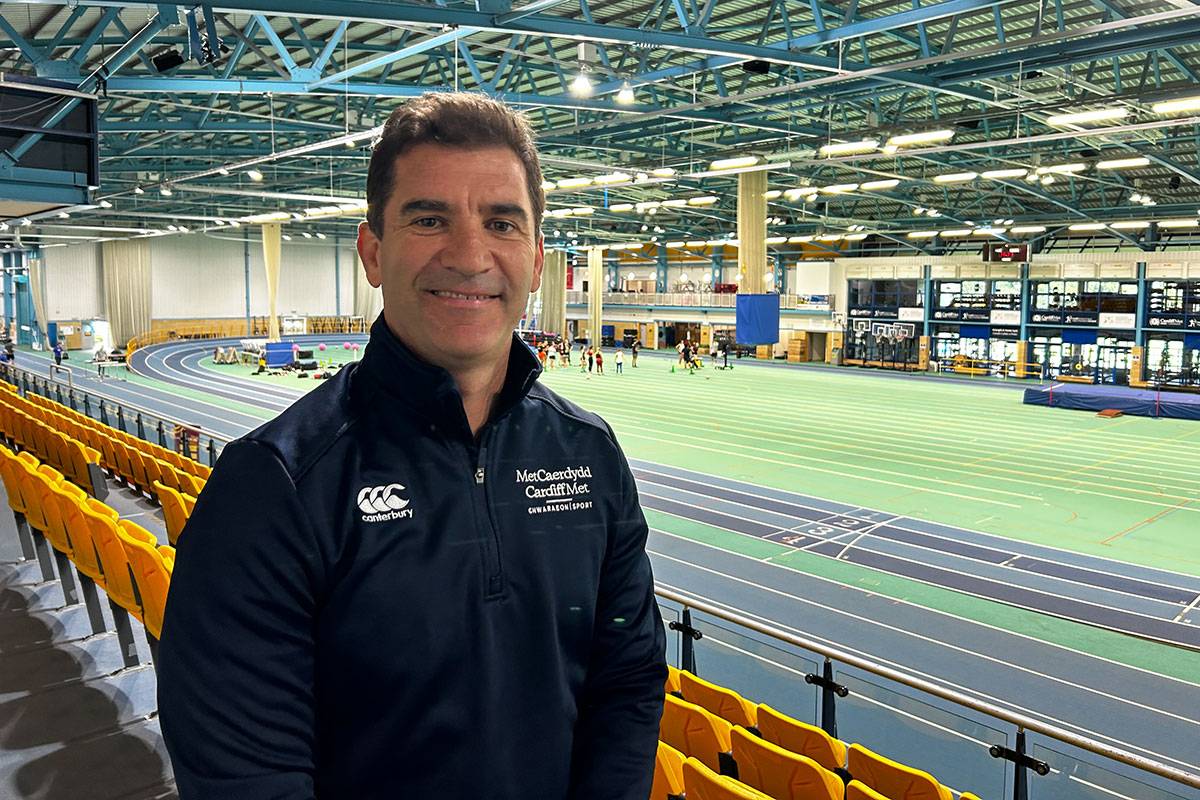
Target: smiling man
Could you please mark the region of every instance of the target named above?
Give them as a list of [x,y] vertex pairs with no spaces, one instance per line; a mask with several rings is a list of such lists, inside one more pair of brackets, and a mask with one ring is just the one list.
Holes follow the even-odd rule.
[[264,426],[226,447],[181,536],[158,660],[160,719],[182,799],[437,798],[645,800],[649,793],[665,679],[664,636],[645,547],[647,529],[629,469],[608,425],[538,384],[539,361],[512,332],[541,277],[543,196],[536,152],[527,123],[502,104],[474,95],[436,94],[415,99],[392,114],[372,155],[367,184],[369,211],[357,243],[369,282],[383,289],[384,307],[363,358]]

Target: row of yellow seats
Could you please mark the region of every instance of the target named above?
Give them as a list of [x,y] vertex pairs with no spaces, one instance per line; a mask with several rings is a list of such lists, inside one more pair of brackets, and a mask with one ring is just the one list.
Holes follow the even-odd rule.
[[[80,602],[70,564],[74,565],[85,585],[84,600],[90,603],[95,594],[86,590],[88,580],[105,590],[115,617],[120,609],[142,622],[153,646],[160,637],[165,603],[175,556],[174,547],[159,546],[154,535],[130,520],[122,520],[114,509],[91,497],[50,466],[40,463],[28,452],[16,453],[0,444],[0,474],[19,527],[23,522],[53,547],[59,558],[59,576],[69,605]],[[89,608],[94,629],[101,618],[98,608]]]
[[[953,800],[953,793],[928,773],[881,756],[859,744],[847,745],[818,727],[796,720],[763,704],[753,704],[731,689],[708,682],[689,672],[669,667],[664,711],[660,728],[660,740],[718,772],[734,772],[746,783],[778,800],[797,800],[811,798],[842,800],[844,783],[838,773],[849,773],[860,797],[873,797],[865,789],[886,800]],[[960,800],[978,800],[969,793],[963,793]],[[743,760],[752,765],[744,772]]]
[[91,487],[89,464],[99,465],[101,460],[100,452],[85,445],[64,431],[56,429],[53,424],[23,410],[20,406],[24,401],[16,395],[4,393],[0,398],[0,429],[6,437],[15,442],[24,450],[57,467],[78,485]]
[[171,450],[106,425],[66,406],[36,395],[23,398],[12,394],[0,396],[0,400],[10,400],[17,405],[25,404],[29,412],[53,418],[53,424],[100,453],[101,463],[115,476],[121,477],[129,484],[150,495],[154,494],[153,486],[156,481],[169,486],[182,493],[196,496],[211,472],[210,468]]

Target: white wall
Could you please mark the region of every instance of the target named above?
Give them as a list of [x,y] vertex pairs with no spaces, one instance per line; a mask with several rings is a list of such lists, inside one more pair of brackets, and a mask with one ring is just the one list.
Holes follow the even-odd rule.
[[793,267],[789,268],[788,287],[790,293],[799,295],[822,294],[836,294],[840,289],[831,283],[832,267],[832,262],[824,261],[800,261]]
[[[157,319],[208,317],[243,317],[245,313],[245,244],[234,231],[225,234],[172,236],[150,240],[153,278],[152,316]],[[337,313],[338,299],[335,283],[335,247],[331,241],[283,242],[277,308],[279,314],[330,315]],[[258,317],[268,313],[266,284],[261,242],[256,238],[248,241],[250,278],[250,313]],[[340,314],[349,315],[353,309],[353,277],[356,266],[352,244],[343,242],[338,252],[340,279]]]
[[43,251],[46,285],[46,311],[49,320],[91,319],[104,316],[103,285],[100,263],[100,245],[90,243],[63,247],[48,248]]

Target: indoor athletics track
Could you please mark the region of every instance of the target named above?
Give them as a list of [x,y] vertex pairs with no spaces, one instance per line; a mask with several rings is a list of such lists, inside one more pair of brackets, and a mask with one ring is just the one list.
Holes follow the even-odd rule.
[[[880,593],[861,574],[886,573],[1070,620],[1200,648],[1200,578],[1088,556],[820,499],[653,462],[631,459],[652,530],[649,547],[658,581],[743,614],[1119,746],[1186,769],[1199,770],[1200,712],[1194,702],[1200,681],[1195,651],[1163,647],[1179,657],[1172,668],[1159,671],[1128,663],[1139,648],[1160,646],[1112,635],[1111,642],[1126,642],[1104,656],[1083,652],[1049,631],[1055,621],[1036,615],[1049,628],[1045,638],[1017,632]],[[200,366],[217,343],[173,343],[140,351],[133,359],[134,370],[154,379],[97,381],[85,368],[74,370],[76,386],[196,424],[223,436],[239,436],[290,405],[302,391]],[[803,559],[816,558],[869,568],[842,580],[805,570]],[[31,353],[20,365],[45,374],[48,359]],[[710,634],[704,646],[720,645],[721,635]],[[729,649],[745,649],[731,637],[726,637]]]

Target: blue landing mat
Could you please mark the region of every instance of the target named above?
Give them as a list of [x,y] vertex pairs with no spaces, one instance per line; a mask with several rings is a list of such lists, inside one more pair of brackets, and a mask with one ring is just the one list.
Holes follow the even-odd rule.
[[1130,415],[1200,420],[1200,395],[1137,389],[1126,387],[1056,383],[1052,385],[1025,389],[1023,397],[1023,404],[1038,405],[1099,412],[1106,409],[1116,409]]

